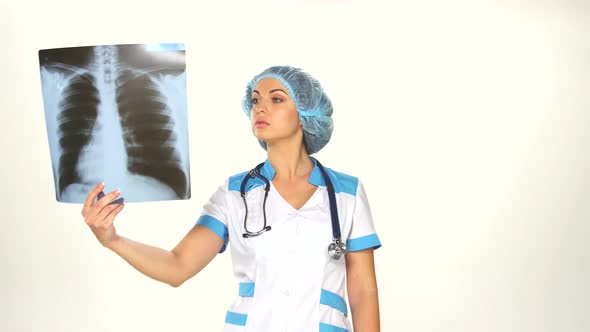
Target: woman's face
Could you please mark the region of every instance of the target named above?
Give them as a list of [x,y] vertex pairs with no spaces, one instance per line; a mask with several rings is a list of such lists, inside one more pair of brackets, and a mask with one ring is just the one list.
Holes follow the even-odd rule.
[[297,139],[302,140],[303,131],[296,107],[286,88],[278,80],[270,78],[266,78],[259,81],[251,95],[253,106],[251,112],[251,123],[253,134],[260,140],[270,144],[287,139]]

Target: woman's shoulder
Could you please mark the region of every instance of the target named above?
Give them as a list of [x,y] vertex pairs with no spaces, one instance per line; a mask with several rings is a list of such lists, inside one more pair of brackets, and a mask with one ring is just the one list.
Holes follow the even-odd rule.
[[241,184],[243,180],[250,170],[246,170],[229,176],[226,180],[227,186],[228,186],[228,190],[233,191],[239,191],[240,189]]
[[[241,190],[242,183],[248,174],[253,168],[251,168],[231,175],[226,179],[225,184],[227,187],[228,191],[233,191],[240,192]],[[251,189],[259,185],[261,181],[257,178],[253,179],[255,180],[247,182],[247,190]]]
[[328,167],[325,167],[326,171],[330,178],[332,182],[336,193],[346,193],[351,195],[356,196],[357,190],[359,186],[360,181],[358,177],[349,174],[344,172],[338,171]]

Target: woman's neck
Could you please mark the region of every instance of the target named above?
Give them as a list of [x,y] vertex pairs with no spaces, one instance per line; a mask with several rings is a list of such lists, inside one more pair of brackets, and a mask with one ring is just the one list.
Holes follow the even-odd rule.
[[302,142],[298,144],[267,145],[268,158],[275,172],[274,180],[294,180],[298,178],[308,178],[314,166],[313,162],[310,158]]

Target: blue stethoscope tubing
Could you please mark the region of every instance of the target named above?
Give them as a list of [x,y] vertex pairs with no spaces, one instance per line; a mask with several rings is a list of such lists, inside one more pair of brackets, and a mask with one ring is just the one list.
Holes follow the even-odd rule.
[[[249,172],[244,178],[240,187],[240,193],[244,203],[245,208],[244,227],[245,232],[241,235],[245,238],[256,236],[271,230],[271,226],[267,225],[266,212],[266,202],[270,188],[270,181],[259,172],[265,163],[261,163]],[[247,229],[247,224],[248,208],[246,200],[246,193],[245,188],[249,180],[254,178],[257,177],[265,183],[264,191],[265,190],[263,205],[263,215],[264,221],[263,228],[256,232],[252,232]],[[331,222],[333,239],[328,248],[328,253],[331,258],[338,260],[346,253],[346,246],[343,241],[342,243],[340,226],[337,209],[335,193],[331,180],[324,168],[319,161],[315,160],[320,171],[327,188],[330,208]]]

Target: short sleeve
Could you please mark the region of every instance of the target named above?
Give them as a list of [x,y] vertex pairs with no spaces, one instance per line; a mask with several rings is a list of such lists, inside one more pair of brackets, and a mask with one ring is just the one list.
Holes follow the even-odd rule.
[[228,230],[229,210],[228,203],[228,183],[226,180],[226,183],[218,188],[216,192],[212,195],[208,202],[204,206],[201,215],[195,224],[204,226],[210,229],[224,241],[223,247],[221,248],[220,253],[224,252],[229,241]]
[[353,215],[352,226],[347,243],[347,251],[358,251],[370,248],[377,249],[382,246],[374,226],[367,196],[361,181],[358,182],[356,193],[355,204]]

